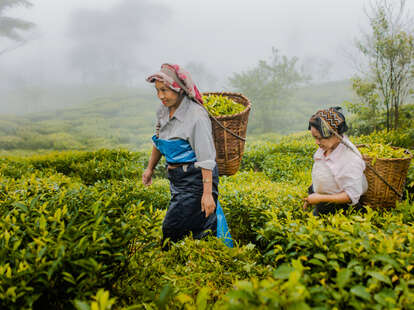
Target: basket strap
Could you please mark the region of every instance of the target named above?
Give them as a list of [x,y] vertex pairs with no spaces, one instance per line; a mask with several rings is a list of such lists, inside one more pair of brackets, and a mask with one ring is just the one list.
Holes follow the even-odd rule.
[[[402,199],[403,198],[403,194],[401,193],[385,180],[374,168],[370,163],[366,162],[367,167],[370,168],[371,172],[372,170],[376,176],[382,181],[393,191]],[[324,124],[328,127],[333,134],[340,139],[341,143],[345,145],[348,148],[354,153],[362,159],[363,159],[361,154],[358,154],[353,148],[343,141],[343,138],[334,130],[332,128],[324,118],[320,117],[320,118]]]
[[238,135],[234,133],[224,126],[218,121],[216,117],[214,117],[202,104],[202,106],[206,111],[211,118],[222,128],[229,133],[235,137],[243,141],[246,141],[246,138],[241,137]]

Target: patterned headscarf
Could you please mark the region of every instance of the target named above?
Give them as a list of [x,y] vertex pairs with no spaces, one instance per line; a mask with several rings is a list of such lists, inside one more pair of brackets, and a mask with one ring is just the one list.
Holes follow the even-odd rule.
[[167,63],[162,65],[160,71],[148,77],[146,81],[153,83],[157,80],[164,83],[171,89],[177,92],[183,90],[189,98],[198,103],[203,105],[203,100],[201,94],[192,80],[190,74],[178,65],[174,64],[169,64]]
[[[344,115],[340,112],[341,108],[339,107],[330,107],[332,108],[317,111],[310,119],[308,129],[312,126],[316,128],[320,133],[322,137],[326,138],[331,136],[331,129],[335,130],[338,134],[342,134],[348,130],[348,127],[346,123]],[[321,119],[325,120],[328,124],[330,128],[326,126],[324,122],[321,121]]]

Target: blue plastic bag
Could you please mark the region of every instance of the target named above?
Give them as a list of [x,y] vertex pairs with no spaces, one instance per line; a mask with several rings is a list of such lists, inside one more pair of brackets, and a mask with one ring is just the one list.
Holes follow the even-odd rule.
[[222,239],[225,244],[229,247],[232,248],[233,246],[233,242],[228,227],[225,217],[224,213],[219,202],[217,201],[216,213],[217,219],[217,238]]

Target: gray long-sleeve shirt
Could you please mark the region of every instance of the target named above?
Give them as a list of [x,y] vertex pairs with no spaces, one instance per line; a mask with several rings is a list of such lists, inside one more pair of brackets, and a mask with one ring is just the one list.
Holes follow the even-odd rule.
[[157,112],[157,121],[160,125],[159,138],[164,140],[181,139],[188,141],[196,155],[197,161],[194,166],[210,170],[213,170],[216,165],[216,153],[213,139],[211,122],[207,113],[204,108],[187,97],[184,98],[181,103],[170,120],[169,115],[169,109],[161,104]]

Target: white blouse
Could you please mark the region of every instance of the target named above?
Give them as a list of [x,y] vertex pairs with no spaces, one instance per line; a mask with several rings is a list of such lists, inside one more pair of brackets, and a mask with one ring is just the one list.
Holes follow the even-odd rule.
[[[327,156],[324,155],[324,151],[320,148],[314,153],[314,163],[312,171],[312,182],[315,193],[324,194],[336,194],[342,192],[346,192],[352,202],[351,205],[355,205],[363,194],[367,191],[368,187],[367,181],[364,174],[365,166],[363,159],[354,153],[344,145],[341,143]],[[349,140],[345,135],[343,140],[359,154],[360,154],[356,147]]]

